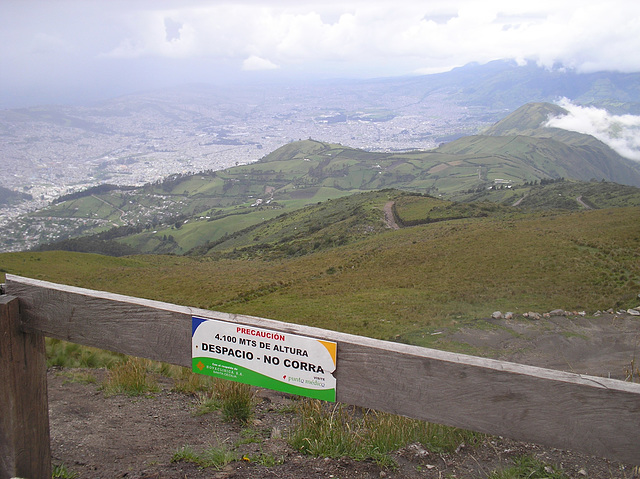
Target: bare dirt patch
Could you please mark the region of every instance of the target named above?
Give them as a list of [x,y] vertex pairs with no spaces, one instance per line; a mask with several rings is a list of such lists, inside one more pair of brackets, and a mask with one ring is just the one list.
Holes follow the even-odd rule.
[[441,163],[439,164],[434,166],[428,170],[429,175],[430,174],[434,174],[442,171],[447,169],[448,168],[453,165],[447,163]]
[[[282,393],[257,389],[255,415],[249,427],[224,421],[219,412],[196,416],[197,399],[193,396],[172,391],[173,380],[159,377],[161,391],[145,397],[105,396],[98,386],[106,373],[102,370],[91,370],[98,382],[89,384],[74,381],[70,376],[71,370],[52,369],[48,373],[49,400],[53,464],[63,464],[80,478],[274,478],[297,479],[326,478],[482,478],[498,468],[509,466],[514,457],[527,454],[562,468],[570,478],[637,478],[633,467],[572,452],[521,443],[493,436],[475,447],[463,445],[454,453],[438,453],[425,450],[421,444],[411,444],[394,453],[397,468],[385,469],[370,461],[359,462],[349,458],[329,459],[306,456],[295,450],[285,440],[295,420],[294,407],[299,399]],[[629,352],[634,352],[640,330],[640,320],[629,316],[608,315],[598,318],[553,318],[531,322],[498,320],[492,329],[463,328],[451,334],[455,339],[497,351],[500,357],[524,363],[599,375],[630,361]],[[204,468],[183,461],[171,462],[175,452],[186,445],[198,451],[213,447],[226,447],[238,458],[220,469]]]
[[396,230],[400,228],[399,227],[395,220],[393,211],[394,201],[390,201],[385,204],[384,209],[384,215],[386,224],[388,228]]
[[605,314],[595,317],[565,316],[553,316],[536,320],[524,319],[483,319],[445,335],[448,339],[467,344],[482,351],[489,356],[518,363],[582,374],[625,380],[625,370],[630,368],[632,360],[640,361],[640,318],[626,314]]

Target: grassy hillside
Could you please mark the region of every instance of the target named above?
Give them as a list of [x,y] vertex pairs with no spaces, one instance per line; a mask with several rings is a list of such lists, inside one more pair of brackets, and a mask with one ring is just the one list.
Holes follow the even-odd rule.
[[640,206],[640,188],[601,181],[583,182],[560,179],[561,180],[548,180],[540,184],[536,182],[533,184],[529,183],[508,187],[500,187],[484,190],[464,193],[454,196],[455,200],[467,203],[480,202],[486,202],[499,203],[505,205],[517,205],[520,210],[550,210],[557,209],[573,211],[631,206]]
[[432,197],[415,195],[403,195],[396,200],[393,206],[394,215],[399,225],[406,227],[438,222],[472,218],[499,217],[506,218],[518,215],[517,211],[490,202],[478,203],[461,203],[448,201]]
[[156,254],[183,253],[230,258],[263,257],[270,258],[309,254],[339,245],[348,244],[384,231],[387,227],[383,210],[386,203],[394,202],[393,213],[398,224],[405,227],[434,222],[465,218],[500,217],[519,217],[537,210],[579,210],[640,205],[640,189],[606,182],[579,182],[563,180],[545,180],[542,185],[535,182],[512,186],[503,185],[464,192],[456,196],[457,202],[398,190],[387,189],[345,196],[300,207],[304,202],[273,201],[257,205],[238,205],[227,208],[216,208],[193,217],[183,216],[167,225],[158,224],[133,227],[121,227],[96,235],[55,243],[42,249],[62,249],[70,251],[93,252],[118,256],[143,251]]
[[[23,229],[10,230],[14,236],[39,235],[49,241],[99,233],[98,240],[119,242],[96,251],[118,251],[161,254],[178,254],[205,249],[247,248],[253,240],[239,238],[239,232],[309,205],[358,193],[392,188],[466,202],[480,198],[507,204],[518,199],[516,193],[486,195],[489,189],[504,186],[523,186],[552,179],[607,180],[640,186],[640,166],[622,158],[593,137],[549,128],[540,128],[540,122],[551,113],[559,113],[561,109],[550,104],[530,104],[521,108],[481,135],[460,138],[431,151],[387,152],[368,152],[336,144],[307,140],[287,144],[255,163],[222,170],[172,176],[163,181],[133,189],[96,189],[87,194],[78,194],[29,216]],[[91,249],[64,247],[68,249],[95,251]],[[3,240],[12,241],[11,233]],[[326,241],[324,237],[312,241]]]
[[640,206],[640,189],[606,182],[587,183],[563,180],[553,181],[549,180],[543,184],[527,184],[516,187],[487,190],[467,195],[467,201],[452,201],[421,194],[388,189],[352,195],[307,206],[291,212],[283,212],[273,218],[208,242],[191,250],[190,255],[209,255],[219,258],[277,258],[303,255],[358,241],[379,234],[389,228],[383,211],[387,203],[398,226],[407,227],[445,221],[490,218],[505,220],[537,215],[541,211],[547,212],[574,211],[630,206]]
[[349,243],[383,232],[387,227],[384,221],[383,209],[385,204],[405,195],[397,190],[382,190],[373,192],[356,194],[304,207],[288,213],[281,213],[276,217],[201,246],[191,251],[192,255],[213,255],[217,257],[254,257],[258,256],[271,258],[287,256],[303,255]]
[[[594,137],[576,132],[543,126],[550,117],[561,116],[569,113],[559,106],[547,103],[531,103],[523,106],[485,131],[482,138],[495,137],[517,144],[524,143],[526,149],[539,155],[547,163],[544,168],[552,178],[563,177],[586,181],[591,179],[611,181],[628,185],[640,186],[640,167],[638,163],[622,157]],[[549,150],[550,142],[559,142],[556,146],[556,155]],[[533,159],[533,153],[524,153],[520,158]],[[534,160],[534,164],[538,164],[539,160]]]
[[0,261],[2,271],[69,284],[217,310],[255,315],[387,339],[399,337],[410,342],[419,342],[425,332],[439,325],[490,315],[495,310],[522,312],[532,310],[545,311],[557,308],[593,311],[608,307],[635,307],[640,289],[640,238],[637,227],[640,207],[628,207],[557,214],[543,212],[519,217],[488,216],[443,221],[371,235],[353,242],[300,256],[245,260],[208,257],[144,256],[113,258],[98,255],[56,252],[1,254]]

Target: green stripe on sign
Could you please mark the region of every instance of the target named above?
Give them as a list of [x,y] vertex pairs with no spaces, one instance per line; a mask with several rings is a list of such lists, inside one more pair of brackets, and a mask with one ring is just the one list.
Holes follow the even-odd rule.
[[204,357],[194,357],[192,360],[192,370],[196,373],[224,379],[231,380],[255,386],[297,395],[328,401],[336,402],[336,392],[335,388],[329,389],[314,389],[308,388],[287,382],[274,379],[262,374],[232,363],[217,359]]

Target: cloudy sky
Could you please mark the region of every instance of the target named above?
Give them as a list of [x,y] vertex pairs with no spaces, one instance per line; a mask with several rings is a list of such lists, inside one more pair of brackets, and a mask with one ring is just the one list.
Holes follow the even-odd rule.
[[103,98],[135,91],[190,82],[227,83],[315,78],[399,76],[444,71],[473,61],[482,63],[501,58],[536,62],[547,67],[560,66],[586,72],[601,70],[640,72],[640,2],[625,0],[594,1],[590,0],[423,0],[419,1],[397,0],[284,0],[258,1],[82,0],[70,1],[0,0],[0,108],[42,103],[60,103]]

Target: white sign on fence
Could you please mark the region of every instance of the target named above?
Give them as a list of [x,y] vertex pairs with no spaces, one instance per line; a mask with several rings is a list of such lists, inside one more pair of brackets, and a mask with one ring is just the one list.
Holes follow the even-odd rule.
[[198,373],[298,395],[335,402],[336,398],[336,379],[333,375],[336,368],[337,344],[333,342],[287,333],[211,319],[202,318],[193,316],[192,321],[192,370]]

